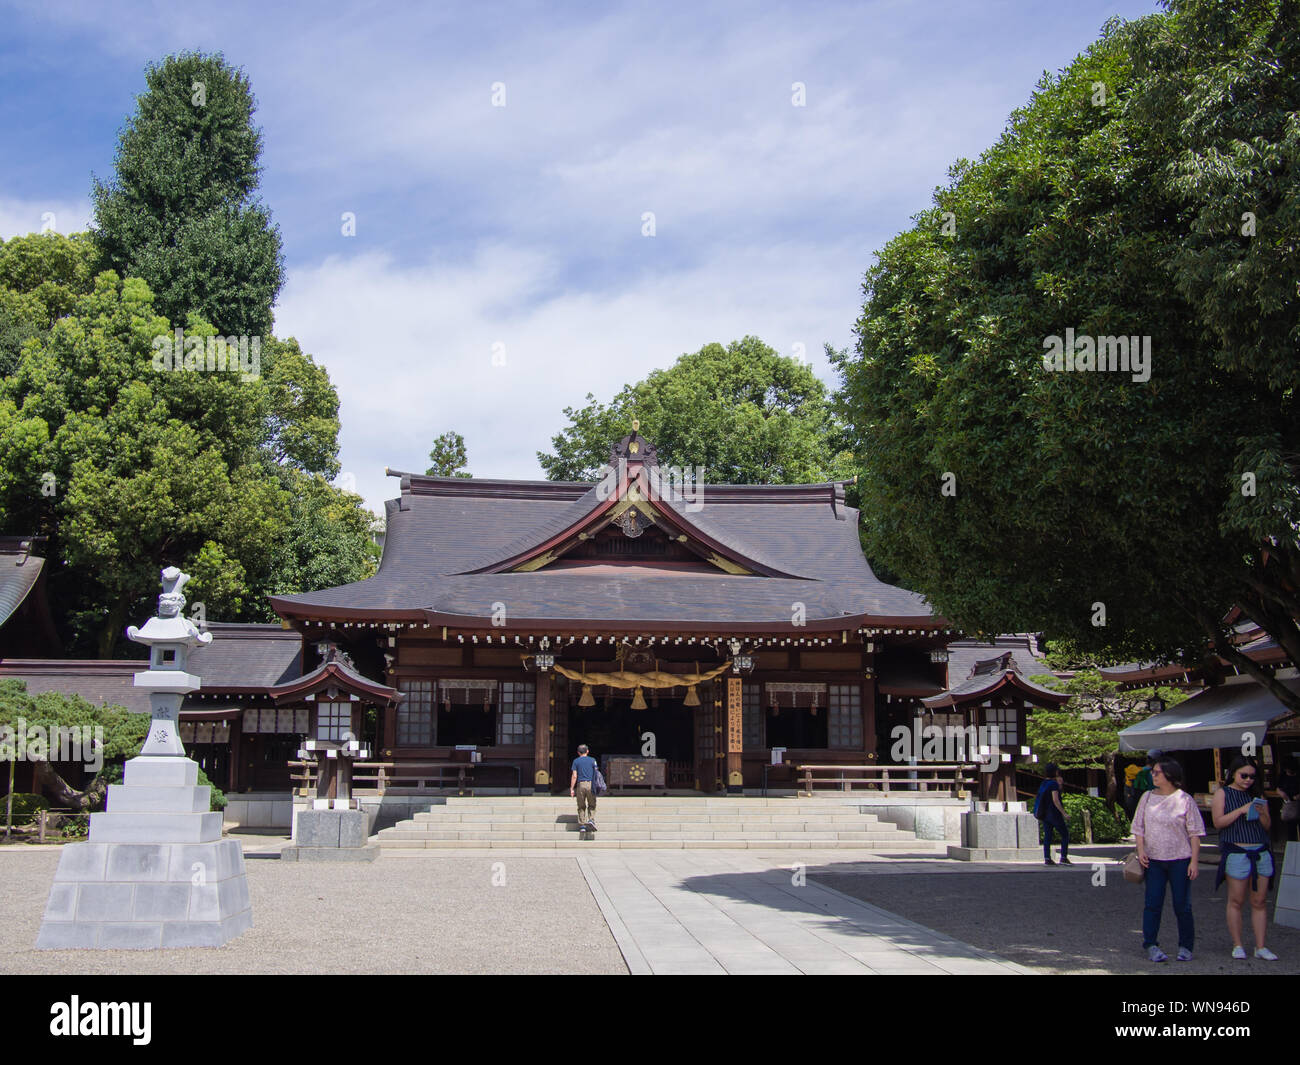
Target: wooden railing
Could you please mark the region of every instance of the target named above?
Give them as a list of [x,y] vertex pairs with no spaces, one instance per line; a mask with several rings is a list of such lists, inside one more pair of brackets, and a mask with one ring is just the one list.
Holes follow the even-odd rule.
[[904,792],[936,793],[946,791],[955,796],[964,791],[971,791],[979,770],[978,763],[956,764],[921,763],[916,765],[799,765],[794,768],[802,786],[801,795],[813,796],[816,786],[835,787],[842,791],[853,791],[855,786],[888,794]]
[[[381,795],[392,780],[391,771],[394,766],[394,762],[367,762],[357,761],[353,763],[352,785],[357,786],[374,785]],[[288,767],[299,772],[291,772],[290,778],[297,788],[308,791],[314,791],[318,779],[317,764],[315,760],[309,761],[288,761]]]
[[[515,774],[515,789],[522,792],[521,771],[516,763],[482,762],[477,763],[441,761],[433,762],[377,762],[355,761],[353,765],[352,783],[354,787],[374,786],[382,796],[388,788],[400,785],[422,791],[429,787],[454,787],[460,794],[464,794],[475,770],[490,768],[511,769]],[[318,779],[317,764],[313,761],[290,761],[290,780],[295,783],[295,787],[309,792],[314,790]]]

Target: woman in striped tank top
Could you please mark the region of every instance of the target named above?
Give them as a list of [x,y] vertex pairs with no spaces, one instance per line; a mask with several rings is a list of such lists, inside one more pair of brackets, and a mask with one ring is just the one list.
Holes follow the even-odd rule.
[[1228,879],[1227,925],[1234,944],[1232,957],[1239,960],[1247,957],[1242,941],[1242,909],[1249,889],[1252,925],[1256,942],[1255,958],[1271,961],[1278,959],[1265,945],[1267,918],[1266,902],[1269,883],[1274,871],[1269,845],[1270,818],[1266,800],[1259,797],[1258,770],[1252,760],[1239,756],[1231,762],[1223,785],[1215,792],[1212,802],[1212,820],[1219,832],[1220,864],[1215,886]]

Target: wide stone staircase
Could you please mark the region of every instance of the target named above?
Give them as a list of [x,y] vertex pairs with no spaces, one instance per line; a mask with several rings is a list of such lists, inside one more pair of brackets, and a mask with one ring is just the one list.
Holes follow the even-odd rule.
[[449,797],[377,834],[375,838],[385,852],[435,849],[722,848],[776,850],[799,849],[853,849],[875,851],[931,851],[937,846],[855,807],[828,799],[619,796],[600,797],[596,813],[597,831],[589,838],[579,835],[574,801],[566,797],[530,796]]

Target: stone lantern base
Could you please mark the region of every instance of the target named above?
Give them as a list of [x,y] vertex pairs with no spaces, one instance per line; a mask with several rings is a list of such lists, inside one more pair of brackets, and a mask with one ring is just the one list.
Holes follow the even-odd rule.
[[253,925],[242,848],[237,840],[221,838],[222,814],[209,811],[210,787],[197,785],[198,764],[185,757],[140,756],[125,762],[125,784],[109,786],[108,812],[91,814],[89,841],[64,846],[37,941],[37,949],[137,949],[221,946]]

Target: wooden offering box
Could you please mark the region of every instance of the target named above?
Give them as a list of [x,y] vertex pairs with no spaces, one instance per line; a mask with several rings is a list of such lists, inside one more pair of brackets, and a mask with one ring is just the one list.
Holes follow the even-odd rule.
[[629,787],[645,787],[652,791],[666,791],[666,760],[658,758],[641,758],[620,756],[607,758],[604,770],[607,778],[606,783],[610,789],[622,791]]

